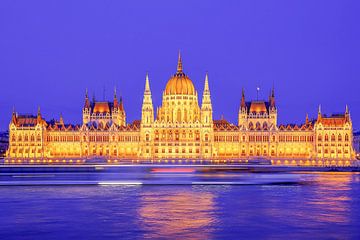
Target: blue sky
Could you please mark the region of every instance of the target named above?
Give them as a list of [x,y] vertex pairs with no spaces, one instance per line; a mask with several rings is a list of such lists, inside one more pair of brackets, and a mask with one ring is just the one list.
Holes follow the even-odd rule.
[[348,103],[355,128],[360,129],[360,100],[359,95],[360,57],[360,1],[354,1],[139,1],[25,1],[2,0],[0,4],[0,72],[1,89],[0,100],[0,129],[7,129],[13,106],[21,113],[36,113],[38,105],[46,119],[57,118],[62,112],[65,122],[81,123],[81,112],[86,88],[101,101],[104,96],[111,101],[115,85],[123,98],[128,121],[139,119],[146,72],[149,72],[151,88],[155,107],[161,104],[162,92],[168,79],[176,70],[178,49],[182,52],[184,70],[193,81],[198,91],[202,95],[205,74],[208,70],[215,120],[222,115],[230,121],[236,123],[242,88],[244,87],[247,100],[256,99],[256,86],[260,87],[260,98],[267,99],[270,89],[274,83],[280,123],[302,123],[307,112],[312,117],[316,117],[318,105],[322,105],[323,112],[328,114],[342,112]]

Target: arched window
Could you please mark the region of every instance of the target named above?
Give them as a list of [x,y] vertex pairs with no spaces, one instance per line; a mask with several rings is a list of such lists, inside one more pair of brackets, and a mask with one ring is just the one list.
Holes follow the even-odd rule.
[[25,135],[24,140],[24,141],[28,141],[28,135]]
[[249,129],[253,129],[253,123],[251,121],[249,124]]
[[267,123],[265,121],[263,124],[263,129],[267,129],[268,127]]
[[256,124],[256,129],[260,129],[261,127],[261,125],[258,121]]
[[331,136],[331,141],[336,141],[335,136],[333,133]]
[[342,141],[342,137],[340,133],[338,136],[338,141]]
[[197,142],[198,141],[200,140],[200,135],[199,131],[196,131],[195,135],[196,135],[195,137]]
[[147,142],[148,141],[150,140],[150,137],[148,133],[147,133],[145,138]]
[[37,136],[37,141],[39,141],[40,143],[41,139],[41,135],[39,133]]
[[34,135],[31,135],[30,140],[32,143],[33,141],[34,143],[35,139]]
[[209,137],[208,134],[205,134],[205,141],[209,141]]
[[320,133],[318,136],[318,141],[322,141],[322,137]]
[[329,141],[329,139],[328,134],[325,134],[325,141]]
[[345,141],[349,141],[349,135],[347,133],[345,136]]
[[180,124],[181,120],[181,111],[182,110],[178,109],[177,114],[177,122],[179,122]]
[[15,142],[16,140],[16,138],[14,134],[13,134],[11,138],[12,142]]

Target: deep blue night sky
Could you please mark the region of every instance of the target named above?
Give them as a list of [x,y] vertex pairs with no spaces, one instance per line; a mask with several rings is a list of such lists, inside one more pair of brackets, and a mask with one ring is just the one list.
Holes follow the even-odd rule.
[[104,87],[107,100],[112,100],[114,85],[123,97],[128,121],[139,119],[146,72],[149,72],[151,88],[155,107],[161,104],[162,92],[168,79],[176,70],[177,55],[180,48],[183,56],[184,71],[191,77],[201,97],[206,72],[208,70],[215,120],[222,115],[236,124],[242,86],[245,88],[247,100],[256,98],[256,87],[260,86],[260,98],[266,98],[274,82],[280,123],[299,123],[304,121],[306,113],[315,118],[319,103],[324,113],[343,112],[348,103],[355,128],[360,128],[360,99],[358,94],[360,85],[360,1],[354,1],[204,1],[48,1],[25,1],[1,0],[0,5],[0,79],[1,83],[0,108],[0,129],[7,129],[13,106],[21,113],[36,113],[38,105],[46,119],[58,118],[61,111],[66,122],[80,123],[85,89],[89,89],[90,96],[94,92],[99,100],[103,99]]

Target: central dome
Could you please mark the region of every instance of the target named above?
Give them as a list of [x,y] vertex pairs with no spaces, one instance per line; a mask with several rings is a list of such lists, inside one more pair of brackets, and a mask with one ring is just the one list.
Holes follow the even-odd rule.
[[166,85],[165,92],[166,95],[195,95],[195,88],[192,82],[188,76],[182,71],[182,62],[180,52],[179,55],[177,70],[177,73],[172,76],[169,80]]

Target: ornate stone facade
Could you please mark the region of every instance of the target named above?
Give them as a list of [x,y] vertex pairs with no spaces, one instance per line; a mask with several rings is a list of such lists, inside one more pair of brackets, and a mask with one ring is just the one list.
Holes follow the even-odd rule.
[[273,88],[267,101],[246,101],[244,90],[242,91],[237,126],[223,119],[219,120],[213,120],[211,97],[208,78],[206,73],[201,107],[198,102],[198,94],[190,78],[183,72],[181,56],[179,55],[177,71],[169,80],[163,93],[162,105],[156,109],[156,116],[154,112],[148,74],[146,77],[141,119],[132,123],[126,123],[126,116],[122,99],[118,100],[115,90],[113,102],[90,101],[86,92],[83,114],[83,123],[79,125],[65,124],[62,117],[57,121],[46,122],[42,117],[39,109],[37,116],[20,115],[14,112],[9,127],[9,133],[10,142],[6,162],[10,163],[27,162],[31,163],[54,162],[83,162],[85,158],[102,157],[116,162],[124,159],[158,161],[168,160],[177,161],[190,160],[200,161],[205,160],[218,161],[247,161],[252,158],[263,158],[270,159],[273,164],[300,165],[350,165],[355,156],[352,144],[352,124],[349,111],[347,107],[344,114],[327,117],[321,113],[320,106],[317,120],[309,120],[307,116],[305,122],[300,125],[289,124],[283,125],[277,123],[277,108],[275,102],[275,93]]

